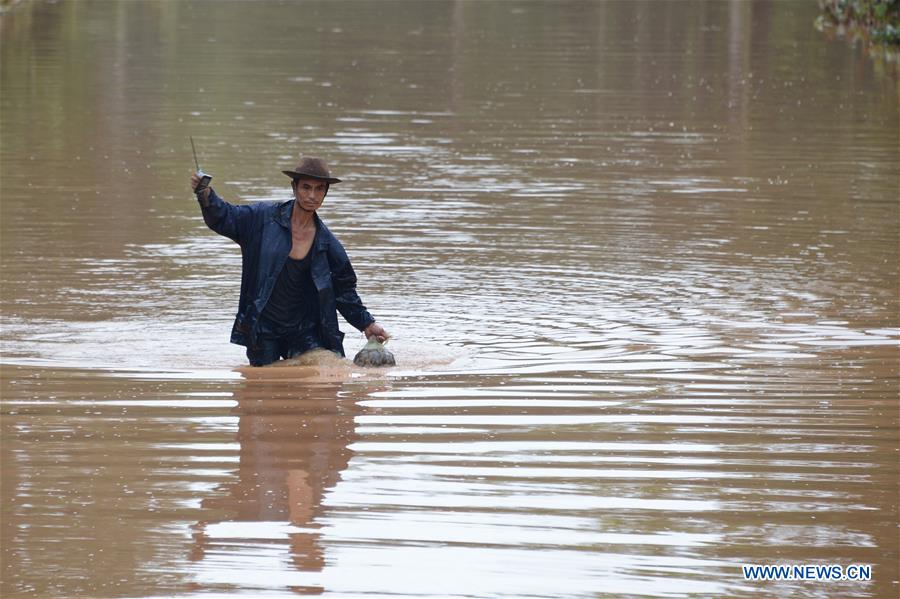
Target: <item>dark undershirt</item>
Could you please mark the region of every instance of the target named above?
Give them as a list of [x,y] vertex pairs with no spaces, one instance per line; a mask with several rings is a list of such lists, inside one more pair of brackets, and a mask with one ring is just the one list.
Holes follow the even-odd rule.
[[261,315],[280,327],[294,329],[300,328],[305,329],[315,327],[318,321],[318,294],[312,279],[310,270],[312,250],[303,259],[297,260],[288,257],[279,275],[271,295]]

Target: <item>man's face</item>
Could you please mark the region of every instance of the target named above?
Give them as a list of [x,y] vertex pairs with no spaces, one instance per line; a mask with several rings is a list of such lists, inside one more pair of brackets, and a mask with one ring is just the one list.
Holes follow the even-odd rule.
[[296,201],[300,208],[306,211],[315,211],[321,206],[325,197],[328,187],[324,181],[308,178],[296,179],[293,185],[294,193]]

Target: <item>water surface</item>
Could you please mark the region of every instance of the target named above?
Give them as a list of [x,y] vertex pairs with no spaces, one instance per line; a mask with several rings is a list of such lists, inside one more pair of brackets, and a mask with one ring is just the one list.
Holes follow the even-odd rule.
[[[307,592],[351,596],[704,596],[891,597],[898,593],[898,380],[900,225],[897,85],[858,49],[814,31],[815,2],[380,3],[34,2],[0,16],[0,227],[2,334],[2,594],[6,596],[284,596]],[[193,164],[187,135],[193,135],[217,192],[236,203],[288,199],[284,169],[304,153],[323,155],[344,183],[333,187],[320,214],[348,248],[369,310],[393,333],[397,369],[297,368],[262,377],[241,374],[242,349],[227,343],[240,281],[240,250],[205,228],[186,185]],[[740,575],[742,563],[872,564],[871,582],[749,582]],[[364,341],[350,330],[346,345],[351,355]]]

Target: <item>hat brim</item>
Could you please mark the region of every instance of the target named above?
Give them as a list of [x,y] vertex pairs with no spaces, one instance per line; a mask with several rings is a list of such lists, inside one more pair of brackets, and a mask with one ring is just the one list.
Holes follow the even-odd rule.
[[323,177],[306,173],[295,171],[283,170],[282,173],[293,179],[304,178],[309,178],[324,181],[330,184],[335,183],[340,183],[341,179],[336,178],[332,177]]

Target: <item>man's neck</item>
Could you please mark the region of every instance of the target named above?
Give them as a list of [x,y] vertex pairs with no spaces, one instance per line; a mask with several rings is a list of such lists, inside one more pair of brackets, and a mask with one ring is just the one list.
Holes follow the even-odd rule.
[[315,211],[307,211],[300,207],[299,203],[295,201],[294,209],[292,211],[291,220],[292,230],[298,231],[305,228],[311,227],[315,225]]

